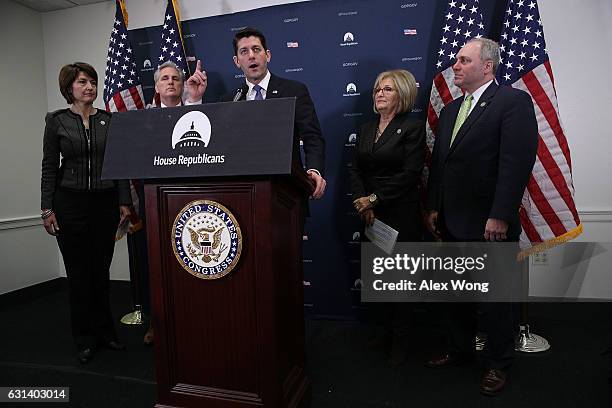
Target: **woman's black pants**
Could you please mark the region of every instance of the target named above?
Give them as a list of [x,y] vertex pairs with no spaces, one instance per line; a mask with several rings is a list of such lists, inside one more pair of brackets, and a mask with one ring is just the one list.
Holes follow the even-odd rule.
[[106,192],[76,192],[59,190],[54,197],[54,209],[59,226],[57,241],[62,254],[68,280],[69,288],[72,333],[77,348],[95,347],[98,342],[108,342],[116,339],[109,301],[109,271],[113,255],[115,243],[114,239],[119,219],[119,207],[116,191]]

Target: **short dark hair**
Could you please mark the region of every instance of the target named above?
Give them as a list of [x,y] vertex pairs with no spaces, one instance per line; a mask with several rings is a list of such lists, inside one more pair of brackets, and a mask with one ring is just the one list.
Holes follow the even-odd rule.
[[263,33],[257,29],[252,27],[247,27],[240,30],[234,35],[233,44],[234,51],[234,55],[238,55],[238,42],[243,38],[252,37],[258,37],[264,49],[264,50],[268,50],[265,37]]
[[59,74],[59,84],[60,92],[67,102],[68,104],[72,104],[74,100],[72,93],[72,85],[77,78],[80,72],[83,72],[89,76],[97,82],[98,80],[98,76],[96,70],[89,64],[82,62],[74,62],[76,63],[69,64],[62,67]]

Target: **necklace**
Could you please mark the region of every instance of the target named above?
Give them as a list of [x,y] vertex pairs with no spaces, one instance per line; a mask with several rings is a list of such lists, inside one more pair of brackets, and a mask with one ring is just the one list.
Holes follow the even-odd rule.
[[374,143],[377,143],[382,134],[382,132],[381,132],[379,127],[376,127],[376,130]]

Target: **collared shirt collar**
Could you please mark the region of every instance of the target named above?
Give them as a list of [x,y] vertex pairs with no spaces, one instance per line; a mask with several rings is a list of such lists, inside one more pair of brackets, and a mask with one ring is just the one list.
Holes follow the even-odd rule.
[[[160,104],[161,108],[166,108],[169,106],[165,105],[160,99]],[[180,102],[178,103],[180,104],[175,105],[175,107],[177,106],[181,106],[183,105],[182,101]]]
[[[269,82],[271,77],[271,73],[268,69],[267,72],[263,79],[259,82],[259,85],[262,89],[262,95],[264,99],[266,99]],[[252,89],[255,85],[246,80],[246,83],[248,87],[248,91],[246,97],[247,100],[254,100],[256,92]]]
[[[494,80],[495,79],[492,79],[479,87],[472,95],[473,99],[470,111],[468,114],[472,111],[477,104],[482,95],[487,88]],[[468,94],[466,92],[465,96],[467,97]]]

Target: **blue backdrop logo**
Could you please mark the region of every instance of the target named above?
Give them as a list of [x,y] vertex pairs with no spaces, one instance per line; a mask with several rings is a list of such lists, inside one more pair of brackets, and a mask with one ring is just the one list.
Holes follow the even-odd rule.
[[354,46],[359,44],[357,43],[359,42],[355,41],[355,36],[350,32],[346,32],[343,37],[343,42],[339,45],[343,47],[346,46]]
[[357,86],[353,83],[348,83],[346,87],[346,93],[343,94],[343,96],[347,97],[358,96],[361,94],[357,92]]

